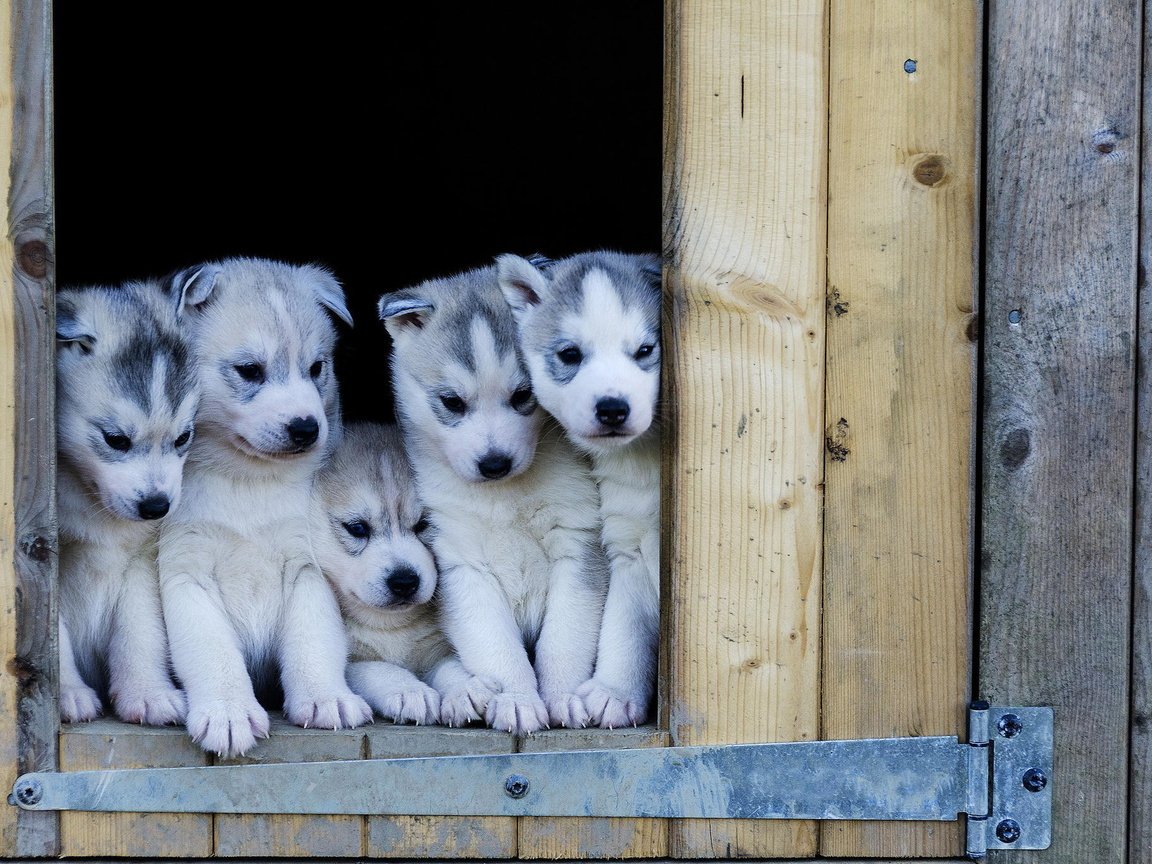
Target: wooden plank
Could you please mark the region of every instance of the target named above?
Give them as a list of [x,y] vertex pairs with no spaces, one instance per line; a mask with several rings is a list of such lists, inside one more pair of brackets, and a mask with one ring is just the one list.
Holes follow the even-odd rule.
[[[7,46],[0,69],[0,146],[0,206],[4,207],[5,242],[0,243],[0,593],[5,598],[2,624],[4,664],[0,674],[0,749],[3,753],[0,786],[7,789],[21,772],[56,768],[58,715],[55,637],[55,512],[54,345],[50,101],[50,6],[49,2],[0,2],[0,45]],[[59,851],[57,815],[6,808],[0,819],[0,854],[50,857]]]
[[[204,814],[90,813],[76,811],[61,813],[61,854],[65,856],[114,856],[164,858],[206,856],[212,854],[212,816]],[[65,725],[60,735],[60,771],[184,766],[207,764],[207,755],[189,739],[182,728],[135,726],[101,718],[91,723]]]
[[[518,853],[520,858],[589,860],[612,858],[654,858],[668,855],[668,820],[656,819],[592,818],[565,818],[522,818],[518,820]],[[520,752],[549,752],[573,750],[668,747],[668,736],[665,731],[648,726],[631,729],[609,730],[594,729],[572,730],[551,730],[519,738]]]
[[[511,817],[473,817],[397,816],[393,817],[369,817],[365,855],[375,858],[414,858],[457,859],[512,858],[516,856],[516,819]],[[503,732],[480,728],[417,727],[379,723],[366,730],[367,758],[384,758],[458,755],[515,752],[515,738]],[[428,782],[437,782],[432,776]]]
[[[664,246],[669,304],[665,317],[667,395],[676,412],[667,429],[664,548],[667,694],[664,710],[676,745],[814,739],[818,729],[823,416],[827,7],[819,0],[782,4],[758,2],[698,3],[669,0],[665,11]],[[807,855],[816,852],[814,823],[687,820],[672,825],[673,856],[736,857]]]
[[[978,5],[966,0],[834,0],[831,6],[829,140],[828,328],[822,737],[827,739],[964,734],[969,681],[974,389],[976,357],[978,126],[981,26]],[[827,822],[821,825],[821,854],[832,856],[859,855],[934,856],[954,854],[964,846],[958,823]]]
[[979,694],[997,704],[1049,705],[1055,708],[1055,786],[1052,845],[1044,862],[1126,862],[1126,844],[1132,578],[1137,196],[1139,178],[1141,5],[1114,0],[1090,4],[1054,0],[1042,10],[1014,3],[989,3],[986,290]]
[[[275,857],[304,858],[357,857],[364,853],[365,817],[350,815],[332,815],[316,816],[261,814],[242,815],[220,814],[215,817],[215,855],[222,857]],[[286,721],[275,712],[269,738],[243,757],[226,760],[216,760],[216,764],[254,764],[346,760],[361,759],[365,748],[362,730],[330,730],[304,729]]]

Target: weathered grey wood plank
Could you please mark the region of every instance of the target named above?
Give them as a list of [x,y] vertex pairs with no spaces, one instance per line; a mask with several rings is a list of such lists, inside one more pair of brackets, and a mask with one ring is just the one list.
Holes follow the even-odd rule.
[[[6,240],[0,259],[4,272],[0,277],[0,466],[5,475],[0,480],[0,590],[4,597],[5,655],[0,710],[4,751],[9,754],[0,781],[5,786],[23,771],[53,769],[56,765],[58,720],[53,586],[56,566],[55,495],[53,236],[51,188],[50,76],[51,72],[50,1],[18,0],[0,3],[0,53],[8,62],[0,67],[0,104],[9,116],[0,119],[0,162],[6,166],[3,174]],[[8,809],[0,819],[0,843],[5,853],[26,856],[54,856],[60,847],[57,816]]]
[[1053,705],[1056,727],[1053,845],[1040,861],[1102,864],[1126,861],[1129,650],[1132,579],[1133,416],[1141,25],[1139,5],[1115,0],[1090,4],[1054,0],[1039,6],[991,1],[988,67],[985,371],[979,695],[998,704]]

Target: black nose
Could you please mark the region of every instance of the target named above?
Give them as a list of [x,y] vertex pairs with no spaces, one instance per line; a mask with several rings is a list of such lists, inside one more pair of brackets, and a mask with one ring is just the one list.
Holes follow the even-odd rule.
[[395,597],[403,600],[412,597],[420,586],[420,577],[411,567],[403,566],[395,569],[388,576],[386,582],[388,588]]
[[313,417],[295,418],[288,423],[287,428],[289,436],[293,443],[302,447],[310,446],[318,440],[319,428],[319,422]]
[[508,455],[494,452],[486,455],[478,462],[478,468],[482,476],[488,479],[498,479],[504,477],[510,472],[512,465],[512,460]]
[[626,421],[630,412],[630,408],[627,402],[621,399],[613,397],[606,397],[596,402],[596,417],[603,425],[611,427],[618,427]]
[[138,512],[141,518],[145,520],[153,520],[162,518],[167,514],[170,508],[170,503],[168,497],[161,495],[154,495],[140,501],[138,505]]

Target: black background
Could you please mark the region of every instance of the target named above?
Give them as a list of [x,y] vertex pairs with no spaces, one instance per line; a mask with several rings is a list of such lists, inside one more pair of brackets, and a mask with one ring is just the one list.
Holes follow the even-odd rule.
[[254,3],[54,4],[54,164],[57,283],[72,285],[158,276],[199,261],[242,254],[329,266],[344,286],[357,325],[342,329],[337,364],[347,418],[388,419],[391,409],[386,337],[374,309],[381,293],[489,262],[501,252],[558,256],[592,248],[659,252],[661,237],[662,2],[546,3],[514,4],[311,4],[307,7]]

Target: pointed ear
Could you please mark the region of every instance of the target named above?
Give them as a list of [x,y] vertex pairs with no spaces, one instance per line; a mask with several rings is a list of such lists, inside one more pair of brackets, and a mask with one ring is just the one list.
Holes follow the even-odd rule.
[[175,272],[163,281],[162,290],[174,306],[177,319],[181,320],[188,311],[201,309],[211,298],[215,290],[221,269],[217,266],[209,264],[201,264]]
[[411,290],[402,290],[382,295],[377,303],[378,313],[387,330],[394,338],[400,333],[406,330],[423,328],[434,311],[434,305]]
[[531,261],[520,256],[508,253],[496,258],[498,282],[505,297],[514,314],[518,316],[540,303],[547,294],[550,286],[549,277]]
[[660,256],[653,254],[643,254],[637,256],[638,261],[642,273],[655,287],[659,287],[662,283],[663,274],[662,271],[662,262]]
[[331,311],[349,326],[353,326],[353,318],[347,307],[343,288],[337,279],[330,272],[316,266],[314,269],[318,277],[315,284],[318,299],[322,305]]
[[56,306],[56,337],[58,345],[74,344],[79,346],[85,354],[90,353],[97,341],[97,337],[89,323],[82,320],[75,306],[67,298],[58,298]]

